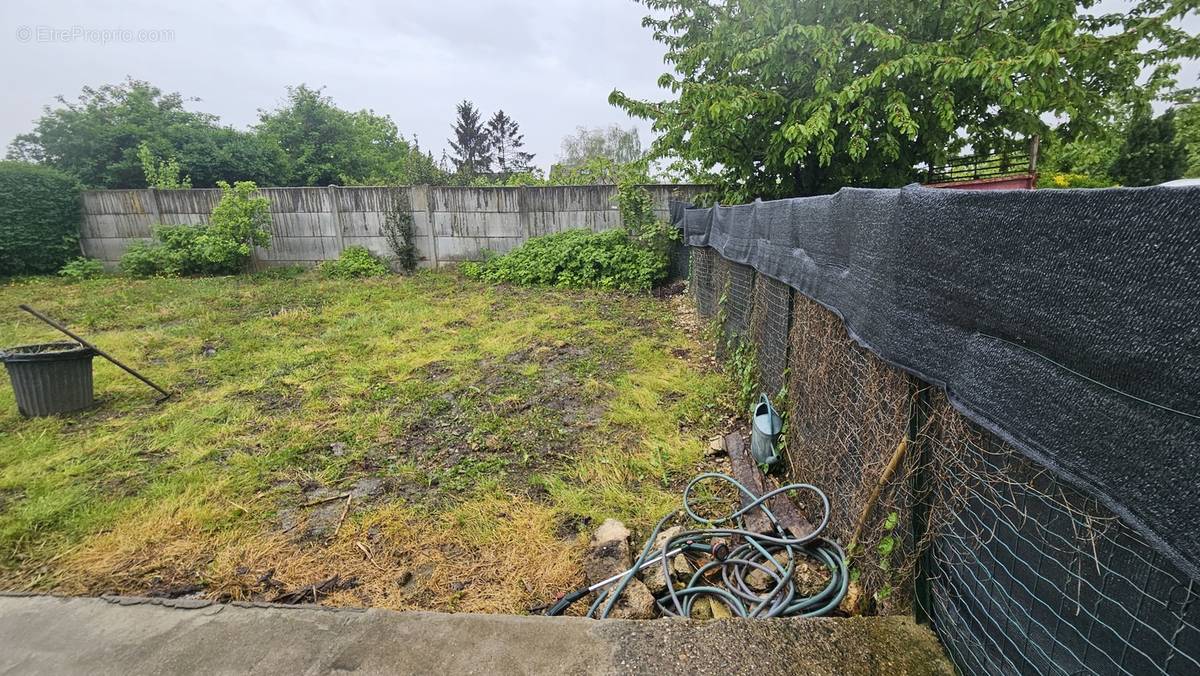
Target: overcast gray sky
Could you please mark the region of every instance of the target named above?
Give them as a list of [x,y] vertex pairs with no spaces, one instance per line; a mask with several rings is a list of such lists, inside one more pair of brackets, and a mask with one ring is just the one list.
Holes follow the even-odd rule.
[[[60,93],[74,99],[82,86],[119,82],[129,76],[200,99],[191,108],[219,115],[223,122],[242,128],[256,121],[258,108],[274,108],[290,84],[322,85],[341,107],[353,110],[368,108],[391,116],[404,135],[417,134],[422,146],[439,156],[448,138],[456,102],[469,97],[488,115],[500,107],[519,122],[537,164],[546,168],[557,156],[561,138],[581,125],[637,124],[644,144],[650,141],[646,125],[607,104],[607,94],[615,87],[639,97],[657,97],[655,81],[663,71],[662,49],[639,24],[646,8],[630,0],[509,0],[502,2],[442,0],[411,2],[234,2],[219,0],[170,4],[161,0],[112,3],[6,0],[0,7],[0,146],[30,129],[41,108]],[[1191,61],[1180,80],[1196,85],[1200,66]],[[107,29],[128,29],[129,41],[96,32]],[[1191,16],[1188,29],[1200,31],[1200,17]],[[1121,2],[1106,0],[1105,10]]]
[[[510,0],[506,2],[443,0],[412,2],[231,2],[224,0],[180,3],[150,2],[6,2],[0,3],[0,131],[0,146],[30,129],[41,108],[60,93],[74,99],[82,86],[123,81],[127,75],[201,100],[190,107],[219,115],[223,123],[242,127],[256,122],[258,108],[275,108],[289,84],[323,85],[339,106],[353,110],[367,108],[390,115],[405,135],[417,134],[422,146],[439,157],[449,135],[457,101],[469,98],[488,115],[500,108],[518,121],[537,164],[546,168],[557,156],[562,137],[580,126],[636,123],[606,101],[613,87],[640,96],[655,96],[657,77],[663,72],[662,49],[639,24],[646,8],[629,0]],[[98,43],[102,36],[62,37],[38,31],[39,26],[70,30],[77,26],[89,29],[173,30],[173,40],[120,42]],[[644,145],[649,139],[646,124],[638,122]]]

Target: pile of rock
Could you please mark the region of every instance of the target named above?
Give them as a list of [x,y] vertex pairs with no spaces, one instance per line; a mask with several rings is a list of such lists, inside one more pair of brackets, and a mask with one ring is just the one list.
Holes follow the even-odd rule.
[[[633,564],[634,553],[629,542],[630,532],[619,520],[608,519],[595,531],[583,563],[589,586],[627,571]],[[644,570],[628,584],[608,617],[620,619],[652,619],[659,615],[655,599],[667,591],[667,584],[662,565],[657,563]],[[685,555],[679,554],[672,558],[669,565],[671,581],[677,589],[685,585],[696,571]],[[660,532],[651,552],[659,552],[668,539],[674,537],[683,531],[683,527],[677,526]],[[705,599],[695,605],[693,616],[698,618],[713,617],[713,613]],[[723,605],[719,608],[717,616],[729,616]]]
[[[630,531],[618,520],[608,519],[594,532],[583,565],[589,586],[626,572],[633,564],[634,557],[641,549],[633,550],[629,541]],[[656,561],[631,580],[608,617],[619,619],[652,619],[660,615],[655,599],[663,599],[667,591],[668,580],[661,562]],[[819,593],[829,582],[829,572],[821,563],[806,557],[798,557],[791,579],[798,593],[805,596]],[[676,554],[668,563],[670,582],[677,591],[686,586],[696,572],[696,563],[682,554]],[[692,619],[718,619],[732,617],[724,603],[710,596],[696,597],[691,609]],[[777,577],[757,568],[745,573],[744,584],[750,593],[762,595],[769,593],[778,583]],[[685,531],[681,525],[659,532],[649,556],[656,556],[668,541]],[[781,568],[789,568],[789,558],[787,552],[779,551],[773,555]],[[723,586],[720,575],[713,571],[704,584]],[[682,542],[675,542],[672,546],[677,548]],[[615,583],[605,589],[615,589]],[[594,601],[594,594],[588,601]]]
[[[630,532],[619,520],[608,519],[595,531],[584,559],[583,565],[589,586],[628,570],[632,563],[632,553],[629,542]],[[609,616],[622,619],[651,619],[657,615],[654,597],[644,583],[638,579],[633,579],[628,585]]]

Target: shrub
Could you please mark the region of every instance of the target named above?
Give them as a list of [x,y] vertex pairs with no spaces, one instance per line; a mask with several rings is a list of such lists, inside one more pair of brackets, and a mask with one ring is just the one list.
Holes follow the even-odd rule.
[[269,200],[265,197],[256,195],[257,187],[253,181],[238,181],[231,187],[226,181],[219,181],[218,186],[222,191],[222,198],[212,212],[208,228],[201,238],[202,255],[207,262],[235,271],[240,268],[244,269],[249,260],[253,246],[270,247],[270,225]]
[[544,285],[646,291],[664,279],[668,270],[665,258],[631,240],[624,230],[612,230],[596,233],[585,230],[572,230],[530,239],[522,246],[504,255],[479,263],[463,264],[462,271],[469,276],[489,281],[534,285]]
[[682,236],[679,230],[659,219],[655,213],[652,196],[643,185],[650,180],[643,162],[635,162],[620,167],[616,199],[624,227],[632,241],[661,257],[666,261],[669,257],[673,243],[681,240]]
[[0,276],[54,273],[79,252],[80,186],[74,178],[52,168],[16,161],[0,161]]
[[164,160],[160,160],[154,156],[147,143],[143,141],[138,147],[138,157],[142,165],[145,178],[148,187],[162,189],[190,189],[192,185],[190,176],[180,177],[181,170],[178,160],[173,157],[169,157]]
[[136,277],[148,277],[164,275],[167,267],[166,260],[166,251],[162,246],[155,243],[143,241],[135,241],[129,245],[119,261],[119,269],[125,274]]
[[224,194],[210,217],[210,225],[158,225],[153,227],[154,243],[133,243],[122,258],[120,265],[122,271],[135,276],[166,276],[235,274],[246,269],[253,246],[269,246],[269,201],[264,197],[254,195],[257,186],[252,182],[238,182],[232,187],[222,181],[219,185]]
[[104,273],[104,269],[102,263],[98,260],[86,257],[78,257],[65,264],[58,272],[59,275],[73,281],[79,281],[98,277]]
[[237,264],[210,263],[205,257],[204,238],[210,227],[199,225],[157,225],[152,227],[154,242],[135,242],[127,249],[120,262],[120,269],[127,274],[140,277],[215,274],[226,274],[239,271]]
[[387,275],[390,271],[386,263],[378,258],[363,246],[354,245],[344,249],[337,260],[323,262],[320,266],[321,273],[326,277],[346,279],[351,278],[374,277]]

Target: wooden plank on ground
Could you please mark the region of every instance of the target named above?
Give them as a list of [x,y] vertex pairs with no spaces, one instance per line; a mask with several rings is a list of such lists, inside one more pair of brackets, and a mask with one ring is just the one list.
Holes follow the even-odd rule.
[[[725,449],[730,458],[731,464],[732,476],[741,484],[758,495],[765,492],[764,477],[754,461],[740,433],[733,433],[725,436]],[[760,509],[745,514],[744,521],[747,530],[758,533],[768,533],[771,529],[770,523]],[[743,494],[740,499],[743,507],[752,502],[751,498]]]
[[[796,504],[785,494],[780,494],[767,501],[767,505],[784,527],[790,532],[793,537],[802,537],[812,533],[814,529],[811,523],[804,515]],[[780,485],[773,477],[765,477],[767,491],[777,489]]]
[[[774,479],[764,476],[751,455],[749,449],[740,433],[733,433],[725,437],[725,448],[730,458],[733,478],[759,496],[778,487],[779,485]],[[767,505],[783,527],[789,531],[793,537],[799,537],[812,532],[813,528],[811,524],[791,499],[781,494],[768,500]],[[759,510],[751,510],[744,519],[747,530],[754,532],[765,533],[771,530],[770,524],[765,515]],[[743,508],[753,500],[747,496],[741,495]]]

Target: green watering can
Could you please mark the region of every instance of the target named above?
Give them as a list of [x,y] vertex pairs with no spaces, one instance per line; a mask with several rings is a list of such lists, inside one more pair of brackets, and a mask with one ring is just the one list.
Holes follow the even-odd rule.
[[775,410],[765,392],[752,412],[751,454],[759,465],[771,466],[779,460],[779,456],[776,445],[783,423],[782,419]]

